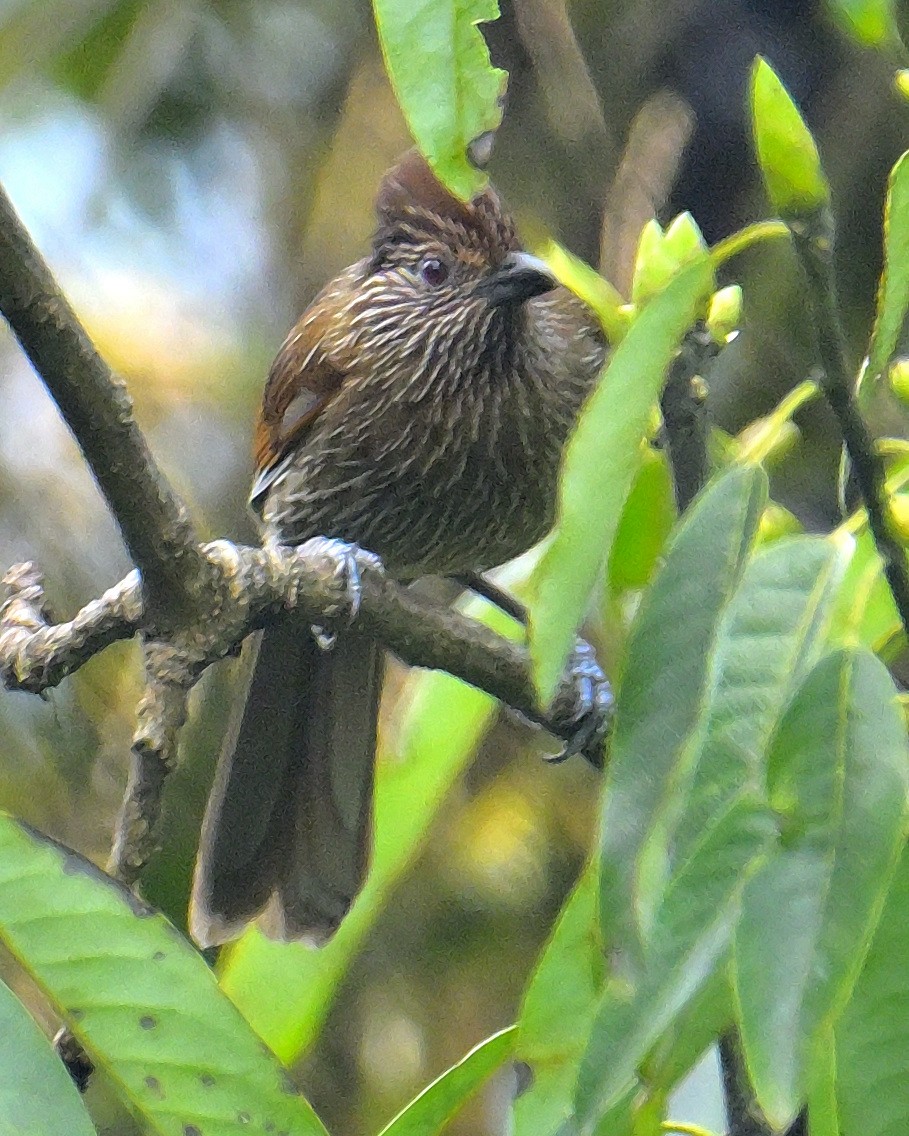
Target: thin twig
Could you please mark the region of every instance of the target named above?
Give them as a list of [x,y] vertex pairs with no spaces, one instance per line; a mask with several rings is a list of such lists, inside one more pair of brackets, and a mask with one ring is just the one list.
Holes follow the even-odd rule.
[[858,407],[837,303],[832,254],[833,226],[830,210],[825,208],[805,217],[788,220],[795,250],[809,283],[809,297],[816,326],[820,359],[823,370],[822,390],[837,420],[858,487],[868,513],[869,524],[905,633],[909,638],[909,568],[904,550],[892,529],[884,463]]
[[137,712],[137,725],[132,744],[132,763],[126,791],[117,823],[107,871],[129,886],[135,884],[149,860],[157,849],[157,832],[166,778],[176,764],[179,731],[185,721],[190,683],[165,645],[149,644],[146,649],[147,686]]
[[40,694],[57,684],[110,644],[135,635],[143,615],[141,583],[137,572],[130,573],[123,581],[83,608],[72,621],[56,624],[48,622],[43,607],[43,578],[34,564],[26,563],[12,566],[2,579],[8,597],[0,606],[0,677],[8,688]]
[[117,521],[132,560],[141,571],[143,583],[158,619],[166,625],[185,615],[195,604],[200,591],[209,583],[204,559],[198,555],[195,536],[184,508],[160,472],[133,417],[131,401],[124,386],[100,358],[2,189],[0,189],[0,309],[74,435]]
[[[668,453],[679,513],[683,512],[706,483],[709,473],[707,445],[708,429],[704,372],[719,350],[705,328],[700,326],[691,330],[672,366],[661,401]],[[729,1030],[718,1041],[724,1099],[728,1123],[728,1136],[771,1136],[771,1132],[752,1094],[739,1039],[735,1030]]]
[[771,1128],[761,1113],[752,1094],[739,1039],[735,1031],[730,1031],[718,1040],[724,1097],[728,1124],[728,1136],[773,1136]]
[[705,372],[718,353],[719,347],[703,324],[690,329],[671,367],[661,399],[661,406],[668,453],[678,511],[683,513],[707,481],[709,472],[707,448],[708,435]]

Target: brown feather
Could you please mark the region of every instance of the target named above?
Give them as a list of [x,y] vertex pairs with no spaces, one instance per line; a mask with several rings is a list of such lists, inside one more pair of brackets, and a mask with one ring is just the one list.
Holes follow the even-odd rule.
[[[440,218],[445,218],[463,224],[473,223],[474,204],[462,201],[440,182],[418,150],[412,148],[385,174],[376,196],[376,212],[380,222],[384,223],[412,215],[416,210],[423,210]],[[485,194],[492,194],[492,190],[486,189]]]
[[494,189],[489,185],[468,202],[462,201],[440,182],[422,155],[413,148],[383,178],[375,200],[378,226],[374,239],[375,256],[380,257],[384,246],[403,240],[413,240],[423,228],[429,235],[439,235],[444,239],[477,238],[486,252],[500,258],[520,246],[514,228]]
[[261,471],[278,461],[288,447],[301,441],[307,429],[317,418],[326,401],[341,388],[344,377],[329,361],[322,350],[323,326],[332,316],[326,304],[316,301],[307,311],[284,342],[269,372],[255,438],[255,455],[257,471]]
[[[607,345],[592,314],[563,287],[506,302],[491,299],[488,284],[512,272],[518,243],[513,224],[490,188],[466,203],[451,195],[413,151],[385,177],[376,202],[379,222],[370,256],[347,268],[317,297],[281,349],[268,380],[255,446],[259,475],[253,491],[266,539],[294,545],[320,535],[354,543],[380,555],[387,572],[402,579],[480,571],[514,557],[545,535],[554,520],[559,459],[579,409],[603,364]],[[224,749],[197,867],[195,935],[208,942],[229,937],[266,906],[270,931],[284,937],[322,939],[333,931],[362,882],[367,860],[380,647],[355,628],[340,634],[334,653],[322,654],[304,630],[277,625],[265,634],[245,713]],[[440,279],[425,270],[437,260]]]

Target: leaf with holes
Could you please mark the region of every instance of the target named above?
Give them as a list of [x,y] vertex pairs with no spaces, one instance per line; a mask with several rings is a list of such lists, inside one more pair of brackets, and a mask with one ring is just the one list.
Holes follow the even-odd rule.
[[477,24],[498,19],[499,12],[496,0],[373,0],[375,18],[386,69],[396,96],[412,134],[438,176],[454,193],[467,200],[482,188],[485,179],[468,161],[467,151],[470,143],[499,126],[506,73],[491,65],[488,50]]
[[297,1136],[326,1136],[324,1128],[275,1058],[268,1052],[218,986],[204,960],[163,917],[150,911],[83,858],[0,813],[0,938],[56,1006],[97,1066],[104,1068],[149,1131],[165,1136],[247,1136],[252,1130]]

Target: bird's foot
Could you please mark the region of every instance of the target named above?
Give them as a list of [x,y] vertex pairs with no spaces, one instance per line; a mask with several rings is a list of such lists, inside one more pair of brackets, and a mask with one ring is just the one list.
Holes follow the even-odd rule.
[[323,557],[328,566],[328,584],[336,598],[333,604],[327,607],[319,624],[312,626],[312,631],[318,645],[324,650],[329,650],[333,647],[339,632],[355,621],[359,612],[362,598],[362,582],[361,575],[363,570],[383,571],[383,565],[379,557],[355,544],[335,538],[313,537],[300,546],[300,554],[310,557]]
[[550,710],[550,718],[567,740],[560,751],[545,760],[557,765],[578,753],[595,768],[603,769],[605,743],[611,728],[614,710],[614,698],[611,686],[597,661],[593,648],[584,640],[578,638],[566,669],[570,682],[564,682]]

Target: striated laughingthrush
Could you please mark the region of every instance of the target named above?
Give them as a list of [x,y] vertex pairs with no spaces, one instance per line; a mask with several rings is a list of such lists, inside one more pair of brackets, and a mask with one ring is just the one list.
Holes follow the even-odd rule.
[[[294,546],[318,535],[350,542],[379,555],[387,572],[402,580],[483,571],[513,558],[544,537],[553,522],[560,454],[582,403],[604,362],[606,345],[592,313],[538,261],[521,250],[513,224],[490,187],[466,204],[449,194],[414,150],[384,177],[377,196],[377,225],[370,254],[332,280],[307,309],[284,343],[268,376],[256,438],[257,473],[251,496],[266,538]],[[248,640],[249,690],[224,744],[203,828],[191,913],[192,934],[203,946],[226,941],[266,909],[265,930],[276,937],[322,943],[336,930],[362,884],[369,857],[374,754],[383,651],[354,625],[339,634],[331,651],[289,617]]]

